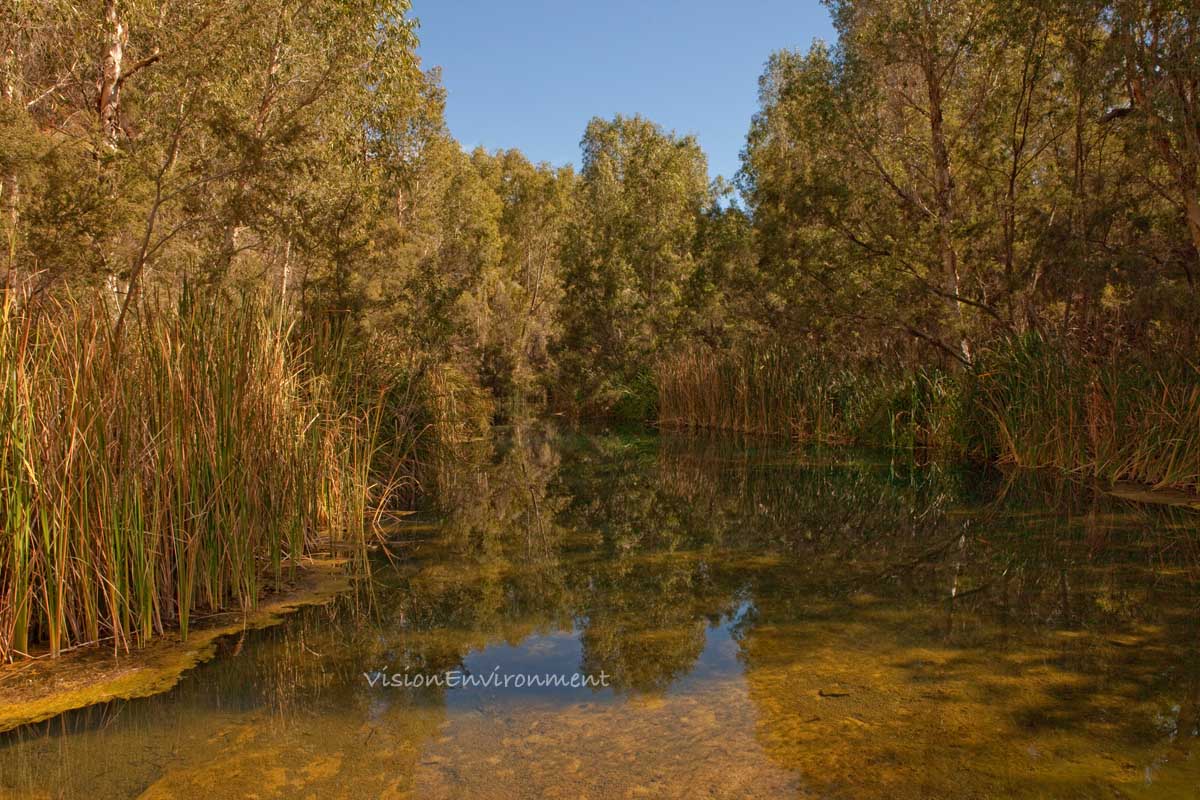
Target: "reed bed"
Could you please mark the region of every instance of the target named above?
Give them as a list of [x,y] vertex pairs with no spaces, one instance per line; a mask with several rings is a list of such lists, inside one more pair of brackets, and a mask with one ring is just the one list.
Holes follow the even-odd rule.
[[661,359],[655,372],[659,393],[659,423],[666,427],[709,428],[757,434],[788,435],[797,441],[931,449],[1026,467],[1047,467],[1087,474],[1109,481],[1131,481],[1155,487],[1200,492],[1200,370],[1188,363],[1141,363],[1128,356],[1099,363],[1033,336],[1009,339],[983,352],[971,368],[957,373],[846,366],[782,349],[719,351],[703,347],[688,348]]
[[[658,421],[663,426],[718,429],[757,434],[791,435],[798,424],[797,415],[805,405],[805,393],[800,370],[780,349],[770,348],[760,351],[746,350],[736,354],[723,354],[706,347],[699,346],[684,349],[660,361],[656,369],[658,392]],[[820,414],[815,416],[819,427]]]
[[1145,364],[1128,357],[1096,363],[1079,354],[1049,346],[1044,340],[1032,336],[1010,341],[982,355],[965,389],[975,438],[971,448],[999,462],[1031,467],[1048,467],[1089,474],[1108,481],[1130,481],[1155,487],[1200,492],[1200,371],[1192,364],[1177,362]]
[[142,313],[117,333],[103,305],[69,301],[20,312],[7,305],[0,316],[0,588],[0,659],[11,660],[44,648],[54,655],[79,644],[107,641],[126,649],[174,627],[186,631],[197,615],[222,609],[253,607],[267,587],[301,559],[332,541],[361,559],[366,547],[368,509],[378,500],[370,472],[374,432],[370,414],[341,406],[334,381],[312,370],[290,329],[264,307],[250,301],[233,308],[185,300],[167,313]]
[[870,444],[909,447],[948,439],[946,407],[952,407],[957,399],[945,375],[938,373],[905,374],[877,369],[855,369],[809,354],[798,354],[781,347],[721,351],[701,346],[684,349],[660,360],[656,369],[660,426],[726,430],[744,433],[788,436],[798,441],[832,444]]

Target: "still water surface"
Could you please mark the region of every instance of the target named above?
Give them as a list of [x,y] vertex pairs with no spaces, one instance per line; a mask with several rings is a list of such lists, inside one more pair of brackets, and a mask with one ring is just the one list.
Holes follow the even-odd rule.
[[[491,448],[477,468],[446,470],[439,480],[444,507],[397,534],[396,562],[377,564],[373,594],[301,612],[279,627],[228,640],[216,660],[192,672],[169,694],[81,711],[0,737],[0,797],[104,798],[863,798],[1195,798],[1200,794],[1200,516],[1184,510],[1138,507],[1038,475],[1005,476],[937,466],[916,467],[883,455],[830,450],[798,454],[779,444],[624,432],[579,434],[532,427]],[[447,674],[604,674],[606,687],[384,687],[378,675]]]

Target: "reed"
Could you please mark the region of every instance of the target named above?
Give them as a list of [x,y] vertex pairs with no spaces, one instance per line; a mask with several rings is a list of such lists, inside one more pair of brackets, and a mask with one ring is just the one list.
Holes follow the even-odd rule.
[[967,428],[976,432],[972,449],[996,461],[1031,467],[1052,467],[1067,471],[1085,473],[1107,481],[1131,481],[1159,488],[1176,488],[1200,493],[1200,370],[1190,363],[1165,360],[1147,364],[1128,355],[1095,363],[1078,353],[1052,346],[1035,335],[1006,341],[982,354],[970,384],[965,406],[973,418]]
[[800,373],[780,349],[749,350],[726,354],[701,345],[683,349],[659,361],[655,371],[658,388],[658,422],[664,426],[675,427],[721,429],[745,433],[787,435],[792,433],[805,399]]
[[1161,375],[1137,393],[1128,425],[1129,435],[1113,442],[1109,448],[1115,455],[1102,466],[1116,480],[1129,480],[1162,488],[1179,488],[1200,494],[1200,372],[1193,367],[1173,380]]
[[43,646],[55,655],[72,646],[106,640],[125,649],[176,626],[185,634],[198,613],[255,606],[264,589],[306,556],[334,541],[365,563],[369,510],[380,487],[369,475],[375,443],[370,413],[341,402],[328,377],[312,370],[291,329],[265,307],[250,300],[231,308],[186,297],[175,309],[132,317],[117,335],[103,306],[70,300],[20,312],[6,305],[0,318],[0,540],[0,658],[12,660]]
[[956,400],[950,381],[938,372],[907,373],[877,369],[856,369],[822,357],[773,346],[726,351],[697,346],[678,351],[659,360],[655,374],[658,387],[659,424],[668,427],[727,430],[744,433],[788,436],[798,441],[834,444],[868,444],[909,447],[949,438],[944,430],[945,412]]
[[1200,492],[1200,374],[1195,365],[1176,361],[1141,362],[1129,355],[1098,361],[1033,335],[1002,340],[982,351],[973,367],[952,374],[939,370],[841,366],[821,357],[774,348],[718,351],[702,347],[687,348],[661,359],[655,372],[659,393],[659,423],[665,427],[708,428],[758,434],[787,435],[799,441],[909,448],[931,448],[954,455],[968,454],[992,462],[1081,473],[1108,481],[1131,481],[1157,487]]

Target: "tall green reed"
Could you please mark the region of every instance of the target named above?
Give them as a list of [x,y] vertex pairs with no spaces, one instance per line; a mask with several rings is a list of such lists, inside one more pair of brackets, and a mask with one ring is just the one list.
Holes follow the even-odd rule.
[[956,397],[951,379],[935,370],[906,373],[899,370],[855,368],[821,356],[777,346],[722,351],[696,345],[668,355],[658,361],[656,372],[660,426],[720,429],[746,433],[788,436],[800,441],[836,444],[870,444],[903,447],[925,446],[948,439],[945,411],[955,405]]
[[724,351],[694,346],[663,357],[656,368],[660,425],[719,429],[761,434],[787,435],[801,441],[929,449],[1025,467],[1050,467],[1113,481],[1132,481],[1156,487],[1200,491],[1200,371],[1193,363],[1161,357],[1146,362],[1127,354],[1100,360],[1063,345],[1029,335],[1002,339],[982,349],[974,365],[952,374],[938,369],[843,365],[824,357],[773,347]]
[[0,660],[20,657],[43,645],[52,655],[79,644],[107,640],[125,649],[177,625],[185,635],[195,615],[223,609],[253,607],[269,585],[303,558],[336,542],[365,564],[370,510],[385,487],[370,478],[378,427],[369,404],[348,404],[329,388],[330,378],[315,371],[293,331],[263,304],[250,300],[230,306],[186,295],[176,308],[145,311],[115,335],[102,305],[70,300],[19,312],[7,305],[0,317],[0,567]]
[[965,428],[974,432],[970,449],[996,461],[1031,467],[1050,467],[1087,474],[1107,481],[1131,481],[1156,487],[1200,491],[1200,371],[1193,364],[1163,356],[1149,363],[1127,354],[1098,361],[1031,335],[1004,341],[982,353],[968,386],[964,406],[971,420]]

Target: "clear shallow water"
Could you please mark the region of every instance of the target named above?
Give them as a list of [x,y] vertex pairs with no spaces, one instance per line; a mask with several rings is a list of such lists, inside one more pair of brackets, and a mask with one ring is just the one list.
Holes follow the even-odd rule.
[[[799,456],[771,443],[634,434],[563,435],[537,427],[516,432],[510,445],[483,454],[481,466],[441,476],[439,525],[406,528],[394,564],[378,564],[373,595],[299,613],[283,626],[225,642],[221,655],[162,696],[89,709],[0,737],[0,797],[293,798],[959,797],[1200,797],[1200,518],[1188,511],[1142,507],[1098,497],[1042,475],[1003,477],[958,469],[912,467],[875,455],[826,450]],[[605,674],[608,687],[386,688],[363,673]]]

